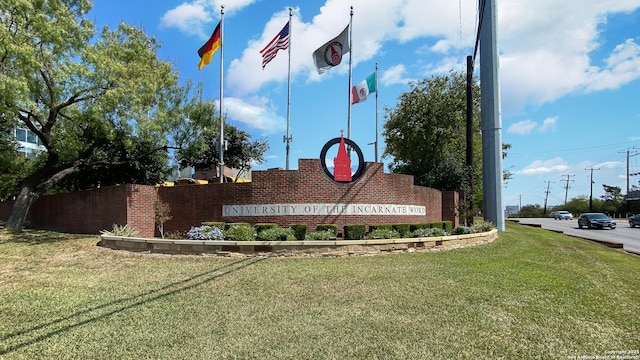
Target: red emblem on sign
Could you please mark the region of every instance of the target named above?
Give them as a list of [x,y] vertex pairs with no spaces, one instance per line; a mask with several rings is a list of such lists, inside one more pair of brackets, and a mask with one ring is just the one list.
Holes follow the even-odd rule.
[[334,159],[334,180],[341,182],[352,182],[351,161],[348,155],[346,150],[345,143],[343,135],[341,137],[337,155]]

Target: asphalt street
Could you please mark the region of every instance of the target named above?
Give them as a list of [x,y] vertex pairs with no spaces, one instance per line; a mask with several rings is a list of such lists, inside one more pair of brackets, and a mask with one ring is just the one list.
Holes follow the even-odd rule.
[[513,219],[511,218],[507,220],[520,222],[522,224],[541,227],[541,228],[559,232],[567,235],[596,241],[609,244],[609,245],[623,248],[623,250],[640,255],[640,227],[631,228],[626,220],[616,220],[618,226],[614,229],[578,229],[577,219],[571,220],[555,220],[552,218],[521,218]]

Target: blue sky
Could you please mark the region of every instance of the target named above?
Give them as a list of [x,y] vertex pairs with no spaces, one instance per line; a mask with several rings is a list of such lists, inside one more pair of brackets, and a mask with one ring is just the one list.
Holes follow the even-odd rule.
[[[253,138],[266,138],[270,146],[265,163],[255,169],[285,168],[285,144],[287,105],[287,51],[280,51],[263,71],[259,52],[288,21],[289,7],[293,8],[292,38],[291,135],[290,169],[296,169],[299,158],[318,158],[323,145],[347,128],[348,100],[348,56],[339,66],[319,75],[314,67],[312,54],[315,49],[338,34],[349,23],[349,7],[353,5],[353,84],[362,81],[379,66],[379,135],[384,121],[384,107],[393,108],[401,94],[409,90],[408,82],[455,70],[464,72],[466,56],[472,54],[477,24],[477,0],[352,0],[236,0],[136,1],[97,1],[89,17],[99,27],[106,25],[114,27],[121,21],[140,27],[161,42],[160,57],[173,63],[183,82],[189,79],[205,82],[205,98],[219,100],[219,51],[211,63],[199,71],[197,50],[208,38],[220,19],[220,5],[225,4],[224,51],[224,109],[230,123],[250,133]],[[500,62],[502,140],[513,145],[502,165],[515,175],[503,188],[503,205],[543,204],[549,185],[548,205],[562,205],[566,192],[569,198],[590,194],[590,168],[599,169],[593,171],[593,196],[603,195],[602,184],[618,186],[626,193],[627,152],[640,154],[640,0],[542,0],[534,2],[521,0],[498,0],[498,43]],[[352,106],[351,137],[362,148],[366,162],[374,160],[375,120],[375,96]],[[640,155],[629,157],[630,173],[640,172]],[[630,184],[639,184],[640,176],[633,176]],[[384,140],[380,134],[380,155],[384,150]]]

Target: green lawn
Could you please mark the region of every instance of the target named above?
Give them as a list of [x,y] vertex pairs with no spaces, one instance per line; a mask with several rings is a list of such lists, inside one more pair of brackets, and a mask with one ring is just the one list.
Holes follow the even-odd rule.
[[572,356],[605,356],[610,350],[637,351],[640,347],[640,258],[595,243],[509,222],[506,229],[492,245],[440,252],[334,258],[225,258],[210,256],[173,256],[116,251],[96,246],[99,237],[30,231],[14,236],[0,228],[0,358],[273,359],[565,359]]

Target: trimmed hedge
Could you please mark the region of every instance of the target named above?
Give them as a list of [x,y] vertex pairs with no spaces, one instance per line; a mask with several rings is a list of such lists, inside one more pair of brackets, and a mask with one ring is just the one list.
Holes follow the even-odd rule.
[[347,240],[359,240],[364,238],[366,230],[366,225],[362,224],[352,224],[350,225],[344,225],[344,239]]
[[291,224],[289,227],[293,230],[295,238],[298,240],[305,240],[307,231],[307,225],[305,224]]
[[374,225],[369,225],[369,232],[372,232],[376,230],[393,230],[393,224],[372,224]]
[[276,228],[279,226],[275,223],[256,223],[254,226],[255,229],[258,234],[264,230],[269,229]]
[[408,237],[410,232],[410,224],[393,224],[392,227],[393,230],[397,231],[400,235],[402,237]]

